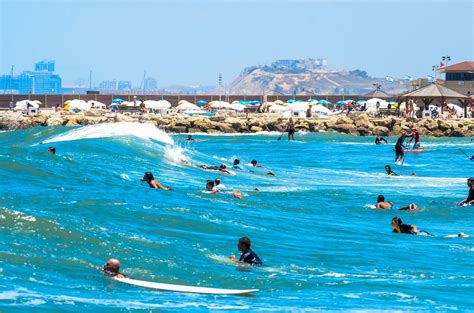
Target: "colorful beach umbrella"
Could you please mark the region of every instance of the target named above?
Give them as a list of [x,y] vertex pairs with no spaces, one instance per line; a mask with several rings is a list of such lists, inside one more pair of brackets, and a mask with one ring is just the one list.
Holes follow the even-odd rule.
[[318,104],[324,105],[328,105],[332,104],[330,101],[326,100],[320,100],[319,99]]
[[346,105],[346,101],[342,100],[337,101],[335,104],[338,105]]
[[362,104],[366,103],[366,100],[359,100],[355,103],[358,104]]
[[111,101],[114,103],[120,103],[124,102],[124,100],[120,98],[116,98]]
[[197,100],[196,103],[198,105],[206,105],[209,103],[205,100]]

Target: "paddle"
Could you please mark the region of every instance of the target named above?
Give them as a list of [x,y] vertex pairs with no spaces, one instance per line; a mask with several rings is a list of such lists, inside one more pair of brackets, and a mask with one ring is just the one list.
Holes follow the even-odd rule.
[[282,137],[285,133],[282,133],[277,140],[280,141]]
[[473,157],[471,157],[463,151],[464,150],[459,149],[469,160],[473,160]]

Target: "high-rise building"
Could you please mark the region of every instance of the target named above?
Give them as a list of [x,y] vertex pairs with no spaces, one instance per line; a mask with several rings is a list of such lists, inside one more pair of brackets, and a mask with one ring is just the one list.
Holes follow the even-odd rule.
[[36,63],[35,62],[34,71],[26,71],[22,72],[18,75],[6,75],[0,76],[0,90],[11,93],[30,94],[28,93],[39,94],[58,94],[62,93],[62,80],[60,76],[54,73],[55,63],[56,62],[44,60]]
[[144,89],[147,90],[156,90],[157,88],[157,82],[155,78],[151,77],[147,77],[145,80],[144,85]]
[[117,80],[115,79],[111,80],[102,81],[99,85],[99,90],[106,90],[110,91],[117,90]]
[[121,91],[127,91],[131,90],[131,82],[129,81],[119,81],[118,84],[118,90]]

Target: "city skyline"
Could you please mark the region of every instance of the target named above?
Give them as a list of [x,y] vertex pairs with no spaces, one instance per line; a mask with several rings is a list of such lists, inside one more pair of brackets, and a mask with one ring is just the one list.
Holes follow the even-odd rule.
[[[262,1],[255,2],[215,1],[141,1],[132,3],[119,1],[80,2],[46,1],[20,1],[0,0],[2,45],[0,52],[2,74],[8,74],[13,64],[16,73],[30,68],[37,60],[48,58],[56,60],[56,71],[62,75],[64,85],[73,85],[79,78],[88,82],[89,72],[93,71],[93,86],[110,79],[130,80],[134,86],[140,85],[144,70],[157,80],[159,87],[174,85],[217,85],[218,75],[222,73],[224,84],[229,84],[246,67],[265,64],[280,59],[326,58],[331,70],[345,70],[364,69],[373,77],[393,76],[401,78],[405,76],[422,77],[433,74],[432,66],[438,64],[442,55],[451,55],[453,63],[473,59],[472,2],[459,0],[450,2],[406,1],[388,2],[382,7],[375,1],[364,1],[355,6],[346,1],[314,1],[278,2]],[[34,27],[18,26],[17,20],[34,18]],[[94,11],[87,7],[94,2]]]

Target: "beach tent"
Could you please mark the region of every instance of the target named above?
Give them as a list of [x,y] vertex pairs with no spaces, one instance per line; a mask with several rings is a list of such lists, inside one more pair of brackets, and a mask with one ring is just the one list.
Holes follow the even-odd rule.
[[311,106],[311,112],[313,113],[320,114],[324,114],[329,115],[333,112],[327,108],[321,105],[315,105]]
[[92,105],[94,108],[101,109],[105,109],[106,107],[107,106],[103,103],[95,100],[90,100],[86,103],[90,104],[90,105],[92,109]]
[[165,101],[166,102],[159,100],[148,100],[144,101],[145,108],[154,110],[158,110],[167,109],[171,107],[171,105],[169,102]]
[[246,106],[243,105],[239,103],[235,103],[234,105],[234,103],[230,105],[230,109],[241,112],[245,110]]
[[273,113],[277,113],[289,110],[288,107],[276,104],[272,105],[268,108],[268,111]]
[[183,111],[183,112],[188,111],[201,111],[201,108],[194,104],[187,102],[186,102],[179,104],[176,108],[176,110]]
[[29,108],[39,109],[39,104],[33,101],[29,100],[22,100],[17,102],[16,103],[14,109],[16,111],[28,111]]
[[388,102],[384,100],[377,98],[368,99],[365,105],[366,107],[366,111],[369,113],[377,113],[377,102],[379,103],[379,107],[380,109],[384,109],[388,108]]
[[77,99],[73,99],[75,100],[71,100],[64,108],[66,110],[73,111],[71,110],[76,110],[85,111],[90,110],[91,106],[91,104],[83,100]]

